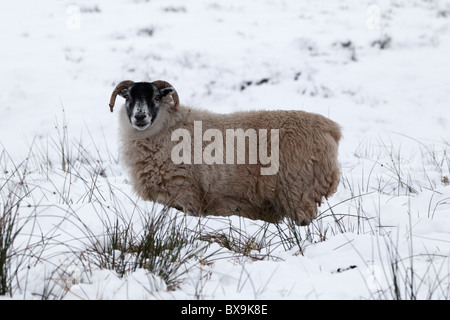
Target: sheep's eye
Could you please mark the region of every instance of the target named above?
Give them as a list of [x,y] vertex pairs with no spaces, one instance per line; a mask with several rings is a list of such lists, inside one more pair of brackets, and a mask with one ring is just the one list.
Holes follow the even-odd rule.
[[124,95],[124,97],[127,101],[128,100],[130,99],[129,95]]
[[161,97],[160,95],[156,95],[154,99],[157,101],[158,101],[162,98]]

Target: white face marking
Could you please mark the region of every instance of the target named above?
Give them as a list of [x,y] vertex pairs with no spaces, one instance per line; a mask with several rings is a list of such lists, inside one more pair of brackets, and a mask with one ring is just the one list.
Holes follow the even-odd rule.
[[149,111],[149,109],[145,101],[137,101],[134,106],[131,118],[131,122],[134,128],[141,131],[147,129],[151,124],[152,117]]

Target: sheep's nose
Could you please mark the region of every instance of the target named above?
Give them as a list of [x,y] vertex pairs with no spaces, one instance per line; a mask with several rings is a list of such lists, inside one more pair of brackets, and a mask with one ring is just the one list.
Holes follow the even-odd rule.
[[146,115],[144,114],[136,114],[135,117],[136,120],[141,121],[145,119],[146,117]]

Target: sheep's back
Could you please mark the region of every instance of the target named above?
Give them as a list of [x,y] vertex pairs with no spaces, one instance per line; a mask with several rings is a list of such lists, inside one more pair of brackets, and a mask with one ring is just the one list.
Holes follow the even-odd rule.
[[[315,198],[318,202],[322,196],[327,196],[333,192],[337,185],[339,172],[337,160],[337,148],[341,135],[339,126],[334,122],[320,115],[299,111],[259,111],[257,112],[239,112],[202,122],[203,132],[208,129],[219,129],[224,133],[222,138],[224,147],[226,147],[226,129],[255,129],[259,134],[259,129],[266,129],[268,136],[267,155],[275,151],[271,149],[270,136],[270,130],[279,130],[279,150],[274,150],[279,152],[279,168],[275,175],[261,175],[261,167],[268,167],[259,163],[259,157],[257,164],[249,164],[248,141],[246,147],[245,164],[226,164],[225,148],[223,165],[198,165],[198,175],[204,184],[203,188],[218,201],[217,197],[222,196],[225,202],[232,198],[241,198],[255,202],[263,202],[267,200],[273,200],[277,192],[286,192],[282,188],[289,188],[289,192],[299,195],[316,185],[317,192]],[[324,181],[323,175],[333,176],[332,181]],[[204,149],[210,142],[203,142]],[[325,172],[317,172],[324,168]],[[258,153],[260,147],[258,142]]]

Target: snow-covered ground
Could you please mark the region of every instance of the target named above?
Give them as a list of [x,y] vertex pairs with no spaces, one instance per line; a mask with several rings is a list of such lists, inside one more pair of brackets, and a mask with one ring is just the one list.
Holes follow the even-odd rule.
[[[450,298],[450,3],[445,0],[384,1],[214,0],[172,1],[150,0],[41,1],[11,1],[3,3],[0,24],[0,111],[0,213],[18,212],[14,228],[22,227],[8,253],[8,296],[18,299],[372,299],[416,298],[446,299]],[[109,113],[108,101],[115,84],[124,79],[139,81],[166,80],[176,87],[182,103],[222,113],[254,109],[294,109],[320,113],[339,123],[344,128],[339,157],[343,175],[337,193],[321,206],[318,218],[308,227],[293,227],[284,223],[276,225],[239,218],[194,218],[175,211],[161,213],[161,206],[139,200],[132,192],[117,154],[117,113]],[[168,228],[158,236],[166,239],[173,228],[187,239],[180,249],[172,275],[177,281],[164,281],[152,268],[130,267],[134,246],[111,248],[112,233],[116,232],[121,243],[128,234],[135,241],[147,231],[149,220],[162,215],[168,216]],[[162,253],[153,266],[172,253]],[[117,271],[117,261],[123,262],[123,272]]]

